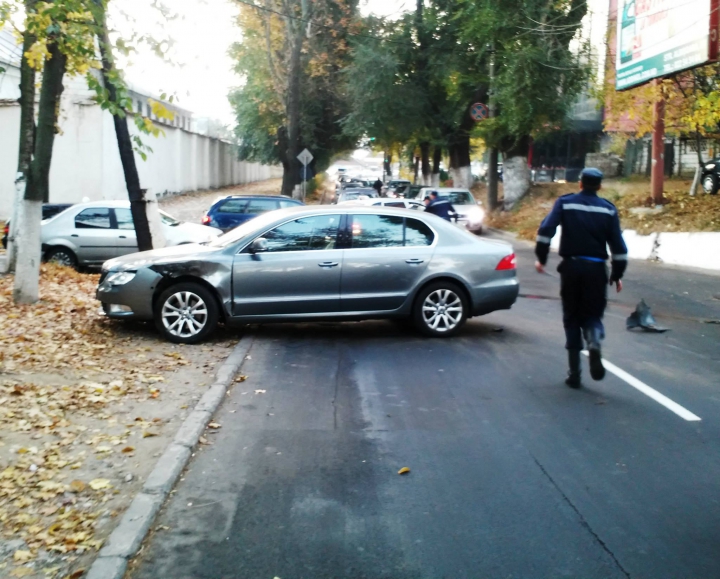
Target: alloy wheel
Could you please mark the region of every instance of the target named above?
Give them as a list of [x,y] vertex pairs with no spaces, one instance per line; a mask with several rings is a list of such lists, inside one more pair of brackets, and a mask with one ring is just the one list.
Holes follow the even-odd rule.
[[190,338],[195,336],[203,330],[208,319],[208,309],[204,300],[194,292],[188,291],[180,291],[169,296],[163,305],[161,315],[163,324],[168,333],[179,338]]
[[73,257],[68,253],[64,251],[56,251],[51,256],[48,261],[56,264],[69,267],[73,267],[75,264]]
[[442,333],[451,331],[460,324],[463,318],[463,304],[461,299],[454,291],[447,289],[438,289],[428,294],[423,303],[422,310],[423,320],[427,327],[437,332]]
[[712,175],[708,175],[703,181],[703,188],[706,193],[710,193],[710,194],[714,191],[715,185],[715,181]]

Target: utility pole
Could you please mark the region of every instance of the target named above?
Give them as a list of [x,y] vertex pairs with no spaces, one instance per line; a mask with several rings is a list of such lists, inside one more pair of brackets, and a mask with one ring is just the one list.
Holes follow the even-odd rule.
[[651,194],[654,203],[658,205],[663,204],[664,166],[664,147],[665,125],[664,121],[665,113],[665,99],[660,89],[660,81],[656,78],[653,82],[658,93],[654,104],[653,117],[652,152],[651,179]]
[[[488,170],[487,180],[488,186],[487,197],[488,207],[490,211],[494,211],[498,206],[498,148],[494,146],[489,149]],[[495,51],[494,42],[488,45],[490,57],[489,68],[490,85],[489,90],[489,118],[494,118],[496,115],[496,106],[494,90],[495,64]]]

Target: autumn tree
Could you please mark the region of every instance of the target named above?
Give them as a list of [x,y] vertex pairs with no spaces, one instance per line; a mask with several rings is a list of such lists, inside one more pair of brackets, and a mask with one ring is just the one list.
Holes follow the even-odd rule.
[[456,15],[462,23],[464,41],[476,44],[479,53],[487,53],[491,48],[495,50],[496,72],[493,87],[498,113],[496,118],[484,121],[477,127],[478,134],[491,146],[498,147],[504,156],[504,189],[506,206],[510,206],[527,192],[530,183],[527,159],[531,139],[561,126],[566,122],[569,111],[582,91],[586,89],[591,75],[591,62],[588,57],[589,48],[577,35],[583,18],[588,10],[586,0],[559,0],[553,3],[542,0],[458,0],[460,7]]
[[354,145],[354,139],[343,134],[339,122],[346,114],[346,93],[341,72],[348,62],[347,36],[356,5],[342,0],[325,0],[309,4],[302,2],[267,0],[261,3],[240,2],[239,26],[244,36],[232,49],[237,71],[243,78],[243,85],[230,95],[237,117],[236,134],[240,159],[271,163],[283,163],[282,194],[291,195],[301,176],[297,155],[305,146],[313,152],[316,168],[325,168],[335,153],[347,150]]

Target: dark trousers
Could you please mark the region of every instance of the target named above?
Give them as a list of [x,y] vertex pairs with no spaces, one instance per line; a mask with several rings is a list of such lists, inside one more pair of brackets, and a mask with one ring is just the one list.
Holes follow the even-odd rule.
[[596,262],[575,258],[565,258],[558,267],[561,278],[561,293],[563,312],[563,322],[566,335],[566,348],[570,350],[583,348],[582,330],[596,329],[601,339],[604,338],[604,329],[602,321],[607,302],[608,272],[604,262]]

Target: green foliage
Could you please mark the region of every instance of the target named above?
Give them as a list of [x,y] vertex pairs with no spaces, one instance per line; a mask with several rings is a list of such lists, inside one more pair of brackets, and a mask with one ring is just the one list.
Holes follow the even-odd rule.
[[558,128],[566,121],[568,112],[581,92],[587,87],[591,74],[589,47],[580,43],[575,35],[587,10],[586,0],[558,0],[551,2],[544,0],[458,0],[461,9],[455,15],[462,23],[464,40],[475,46],[479,55],[489,56],[489,44],[494,42],[496,69],[494,90],[498,111],[498,117],[478,124],[477,133],[490,144],[508,151],[529,135],[535,137]]
[[[286,128],[289,54],[288,30],[297,25],[297,21],[281,17],[293,4],[285,3],[280,6],[270,3],[262,5],[277,11],[281,15],[242,5],[238,24],[242,31],[242,41],[232,46],[231,53],[236,63],[235,70],[243,79],[243,84],[229,95],[237,120],[235,135],[240,159],[268,163],[282,161],[284,141],[277,135]],[[301,112],[300,132],[301,146],[312,150],[317,170],[325,168],[335,154],[349,150],[354,146],[356,139],[343,133],[340,121],[347,113],[348,108],[345,81],[340,71],[350,63],[346,39],[355,5],[341,0],[321,0],[313,4],[312,21],[324,25],[309,25],[302,55]]]

